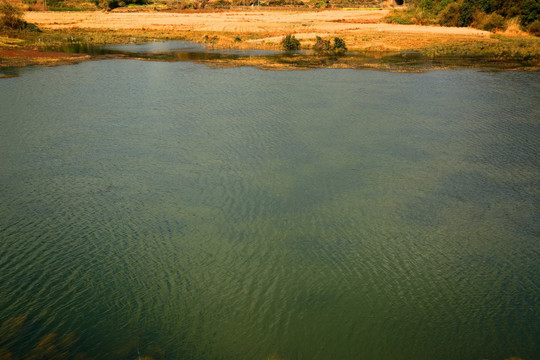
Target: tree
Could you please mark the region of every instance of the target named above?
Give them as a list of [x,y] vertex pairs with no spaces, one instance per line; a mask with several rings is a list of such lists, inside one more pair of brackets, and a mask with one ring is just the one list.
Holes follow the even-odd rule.
[[2,16],[0,19],[0,28],[3,28],[15,30],[22,30],[26,27],[27,23],[23,19],[23,13],[22,9],[11,4],[4,0],[0,5],[0,13]]
[[521,19],[523,26],[527,26],[540,19],[540,0],[527,0],[522,4],[521,15]]
[[287,51],[291,51],[298,50],[300,47],[300,41],[293,35],[289,34],[284,37],[281,42],[282,47]]

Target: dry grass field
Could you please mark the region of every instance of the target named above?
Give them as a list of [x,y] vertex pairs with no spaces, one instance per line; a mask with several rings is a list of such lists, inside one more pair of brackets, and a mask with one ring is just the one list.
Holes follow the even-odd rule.
[[382,22],[389,10],[342,9],[310,10],[306,9],[270,9],[249,8],[230,10],[191,10],[180,12],[170,12],[146,10],[117,9],[113,11],[64,12],[52,11],[27,11],[24,15],[25,20],[38,26],[44,33],[23,36],[25,41],[15,42],[12,34],[0,34],[0,67],[19,66],[26,64],[51,64],[83,61],[86,57],[74,56],[37,56],[35,50],[58,47],[71,40],[97,44],[177,39],[209,43],[216,48],[265,49],[281,50],[280,42],[285,34],[294,34],[301,42],[301,48],[310,50],[317,36],[328,39],[339,37],[344,40],[349,51],[377,54],[385,52],[418,51],[430,56],[453,54],[486,54],[499,58],[527,58],[529,69],[537,69],[540,64],[540,39],[526,34],[508,35],[492,33],[471,28],[389,24]]
[[[190,38],[194,40],[207,34],[221,38],[238,37],[251,38],[247,44],[236,44],[235,46],[257,48],[266,45],[278,44],[284,34],[294,34],[297,38],[307,42],[314,41],[316,36],[327,37],[338,36],[344,38],[350,50],[398,50],[414,48],[447,42],[475,41],[489,39],[491,33],[469,28],[454,28],[388,24],[382,23],[382,18],[387,14],[387,10],[338,10],[316,11],[270,11],[250,9],[243,11],[174,13],[160,12],[27,12],[25,17],[27,21],[37,24],[40,28],[55,30],[92,29],[126,31],[136,34],[147,31],[159,31]],[[232,46],[224,40],[223,45]]]

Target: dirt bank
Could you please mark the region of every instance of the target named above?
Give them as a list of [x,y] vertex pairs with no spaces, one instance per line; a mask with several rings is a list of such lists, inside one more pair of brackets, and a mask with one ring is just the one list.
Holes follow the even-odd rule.
[[[10,67],[22,67],[32,65],[42,65],[49,66],[58,65],[73,64],[88,60],[92,57],[88,55],[82,54],[71,54],[59,52],[47,52],[29,49],[22,50],[18,49],[14,50],[6,49],[0,49],[0,69]],[[0,74],[0,78],[7,76]]]

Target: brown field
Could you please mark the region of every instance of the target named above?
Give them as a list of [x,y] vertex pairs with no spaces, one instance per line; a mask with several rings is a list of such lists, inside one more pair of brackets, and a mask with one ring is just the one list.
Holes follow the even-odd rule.
[[242,46],[255,47],[279,43],[284,34],[294,34],[298,38],[307,42],[315,40],[315,36],[327,37],[338,36],[344,38],[350,50],[399,50],[417,48],[443,42],[475,41],[489,39],[491,33],[469,28],[456,28],[385,24],[380,21],[389,11],[380,10],[275,11],[249,9],[244,11],[202,12],[179,13],[155,12],[26,12],[25,19],[43,29],[91,29],[127,31],[137,34],[146,31],[165,31],[171,34],[194,35],[190,37],[202,36],[206,33],[213,35],[255,37]]

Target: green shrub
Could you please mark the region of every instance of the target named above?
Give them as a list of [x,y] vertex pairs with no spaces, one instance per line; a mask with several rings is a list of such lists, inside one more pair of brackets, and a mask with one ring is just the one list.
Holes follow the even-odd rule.
[[318,52],[323,52],[330,51],[332,47],[331,48],[331,44],[329,40],[325,40],[318,36],[316,36],[316,42],[313,47],[314,50]]
[[32,23],[25,22],[25,31],[33,32],[37,32],[38,33],[42,32],[41,30],[36,24]]
[[117,8],[121,5],[120,4],[118,0],[94,0],[94,4],[99,8],[110,10]]
[[33,32],[41,32],[38,26],[34,24],[26,22],[23,18],[23,13],[22,9],[9,3],[4,0],[0,4],[0,30],[4,29],[11,30],[23,30]]
[[489,31],[493,31],[497,29],[504,29],[506,25],[505,20],[502,16],[496,13],[487,14],[479,10],[474,17],[474,26],[479,29]]
[[397,10],[394,10],[388,14],[383,20],[388,23],[401,24],[403,25],[414,24],[413,15],[409,12]]
[[146,5],[149,3],[148,0],[94,0],[94,4],[99,8],[110,10],[120,7],[122,7],[132,5]]
[[[540,19],[540,0],[407,0],[408,8],[407,12],[417,13],[416,19],[422,19],[424,20],[437,18],[439,23],[446,26],[460,26],[464,27],[473,25],[478,27],[479,21],[475,17],[475,13],[482,12],[488,15],[495,13],[501,16],[505,19],[510,19],[516,17],[520,17],[521,25],[526,28],[535,21]],[[489,19],[488,23],[486,27],[498,28],[500,25],[500,18],[494,17]],[[407,18],[393,18],[395,14],[390,14],[388,22],[402,23],[406,23]],[[422,14],[420,18],[417,15]]]
[[23,10],[5,1],[0,2],[0,16],[1,14],[0,22],[0,28],[4,28],[14,30],[22,30],[26,28],[26,23],[23,19]]
[[335,36],[334,41],[333,49],[338,53],[347,51],[347,48],[344,40],[338,37],[336,37]]
[[466,27],[472,24],[474,15],[478,9],[477,5],[474,0],[462,0],[459,5],[459,22],[458,26]]
[[313,47],[314,50],[318,52],[322,52],[339,54],[348,51],[344,40],[336,36],[334,39],[333,46],[329,40],[325,40],[318,36],[316,36],[316,42]]
[[48,8],[52,7],[54,8],[59,7],[63,7],[64,5],[64,4],[63,0],[47,0],[46,3]]
[[418,7],[428,12],[432,12],[434,11],[434,7],[435,5],[433,0],[421,0],[419,1],[418,2]]
[[460,8],[457,3],[453,2],[448,4],[445,9],[440,12],[438,18],[438,24],[445,26],[459,26],[460,12]]
[[287,51],[291,51],[298,50],[300,47],[300,41],[293,35],[289,34],[284,37],[283,38],[281,42],[282,47]]
[[225,9],[230,9],[231,5],[227,0],[218,0],[208,5],[208,8],[212,8],[214,9],[218,8]]
[[310,0],[308,3],[308,5],[316,8],[326,8],[330,6],[329,1],[327,0]]
[[527,29],[530,34],[536,36],[540,36],[540,20],[536,20],[530,24]]
[[506,10],[501,10],[500,13],[507,18],[511,18],[518,17],[520,14],[520,9],[519,9],[515,6],[514,6]]
[[527,26],[540,19],[540,0],[525,0],[522,6],[521,13],[522,25]]

